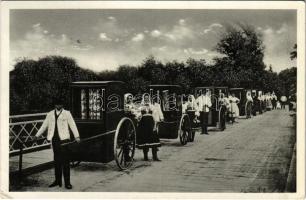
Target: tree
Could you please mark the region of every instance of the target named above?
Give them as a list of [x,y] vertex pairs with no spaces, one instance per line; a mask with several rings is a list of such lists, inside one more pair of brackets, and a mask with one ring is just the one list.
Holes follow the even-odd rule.
[[47,56],[36,61],[27,59],[21,60],[15,65],[14,70],[10,72],[10,114],[32,112],[44,112],[49,110],[53,107],[52,102],[55,97],[62,99],[65,105],[68,105],[70,96],[69,91],[69,84],[74,81],[97,80],[98,76],[94,72],[80,68],[76,63],[74,59],[60,56]]
[[147,57],[139,67],[139,76],[140,76],[147,81],[151,83],[149,84],[165,83],[167,79],[166,80],[167,73],[165,69],[163,64],[159,61],[154,58],[156,57],[150,56],[148,57]]
[[[216,50],[220,53],[225,57],[216,59],[217,63],[215,64],[220,68],[220,64],[224,65],[223,66],[223,72],[228,73],[223,75],[228,79],[225,81],[231,85],[239,85],[242,87],[256,87],[259,83],[258,77],[262,76],[264,72],[265,66],[263,61],[264,53],[264,46],[262,42],[261,35],[257,33],[253,27],[246,25],[240,24],[236,26],[228,26],[222,36],[220,40],[216,46]],[[229,83],[230,79],[233,79],[234,83],[233,84]]]
[[280,84],[282,91],[282,95],[291,96],[295,96],[296,92],[297,76],[297,68],[295,67],[293,67],[288,69],[282,70],[279,74]]
[[297,44],[295,44],[293,48],[292,52],[290,52],[290,56],[291,60],[293,60],[297,58]]

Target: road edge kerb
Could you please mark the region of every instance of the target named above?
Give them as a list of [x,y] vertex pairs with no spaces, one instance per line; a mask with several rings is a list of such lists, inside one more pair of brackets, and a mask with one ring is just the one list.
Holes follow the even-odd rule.
[[285,192],[296,192],[296,144],[295,142],[294,148],[292,154],[292,156],[288,173],[286,185]]

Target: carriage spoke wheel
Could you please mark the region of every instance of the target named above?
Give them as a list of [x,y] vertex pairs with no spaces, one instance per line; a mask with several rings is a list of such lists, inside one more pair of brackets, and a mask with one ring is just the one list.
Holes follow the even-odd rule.
[[114,141],[114,154],[115,160],[119,168],[123,170],[127,169],[132,165],[135,152],[136,142],[136,132],[135,127],[131,119],[126,117],[120,120],[116,129]]
[[190,121],[188,115],[183,115],[181,118],[179,126],[179,131],[178,129],[179,133],[180,141],[182,145],[186,145],[188,141],[189,135],[190,133],[191,135],[191,126]]
[[79,166],[79,163],[80,165],[81,161],[72,161],[71,160],[70,165],[72,168]]

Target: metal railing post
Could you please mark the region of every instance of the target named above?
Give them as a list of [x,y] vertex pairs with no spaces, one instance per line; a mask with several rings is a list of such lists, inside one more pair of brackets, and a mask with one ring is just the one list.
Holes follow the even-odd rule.
[[23,179],[22,178],[22,171],[23,157],[23,148],[22,144],[20,144],[19,149],[20,149],[19,156],[19,167],[18,172],[19,180]]

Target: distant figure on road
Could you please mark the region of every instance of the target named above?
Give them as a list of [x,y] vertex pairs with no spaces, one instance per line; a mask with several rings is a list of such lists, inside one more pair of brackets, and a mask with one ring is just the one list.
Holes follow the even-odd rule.
[[55,109],[49,112],[46,117],[42,125],[35,136],[35,140],[40,136],[48,129],[47,137],[47,141],[52,141],[52,148],[54,153],[55,175],[55,181],[48,187],[62,186],[62,172],[64,176],[65,186],[66,189],[72,189],[72,186],[70,182],[70,165],[69,156],[66,150],[65,151],[61,145],[62,144],[70,141],[70,137],[69,128],[70,128],[73,134],[76,141],[80,143],[80,139],[78,130],[74,120],[70,112],[63,109],[63,103],[59,98],[54,100]]
[[234,96],[236,95],[233,93],[230,95],[229,95],[230,111],[232,114],[232,121],[235,122],[235,119],[240,116],[240,112],[239,109],[238,104],[240,101],[240,99]]
[[228,101],[224,93],[220,92],[219,93],[218,102],[219,108],[220,114],[221,112],[220,116],[219,127],[221,131],[225,130],[226,126],[226,119],[224,117],[226,113],[226,111],[228,107]]
[[280,101],[277,101],[276,109],[281,109],[281,105]]
[[270,93],[270,92],[266,94],[267,109],[268,111],[272,110],[273,106],[272,105],[272,97]]
[[246,98],[248,103],[245,105],[247,106],[246,111],[246,118],[251,118],[253,103],[253,99],[251,95],[251,93],[249,90],[246,95]]
[[272,98],[271,102],[272,100],[272,109],[274,109],[275,111],[277,104],[276,106],[277,102],[277,97],[273,91],[272,95],[271,99]]
[[252,111],[252,115],[255,116],[257,115],[257,111],[259,110],[259,105],[260,103],[257,96],[256,95],[255,93],[252,97],[254,102],[253,101]]
[[281,96],[281,100],[280,98],[281,102],[281,108],[284,109],[285,109],[285,106],[287,101],[287,97],[285,96]]
[[205,91],[198,97],[196,101],[199,109],[200,114],[200,118],[202,130],[201,134],[208,134],[207,128],[208,124],[208,116],[210,109],[210,108],[212,105],[211,101],[211,97],[209,93],[209,90]]

